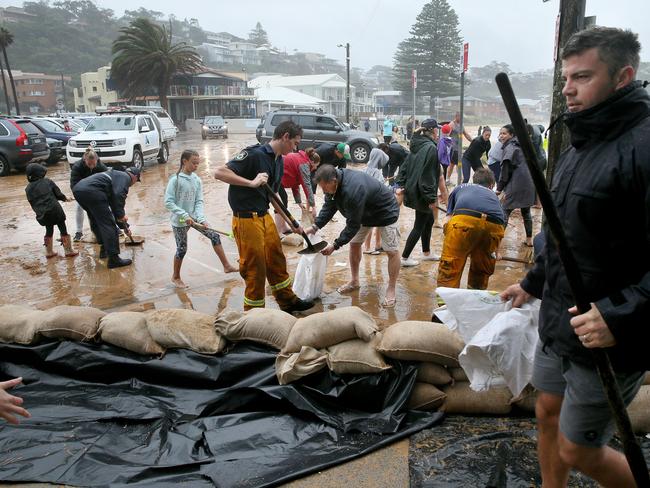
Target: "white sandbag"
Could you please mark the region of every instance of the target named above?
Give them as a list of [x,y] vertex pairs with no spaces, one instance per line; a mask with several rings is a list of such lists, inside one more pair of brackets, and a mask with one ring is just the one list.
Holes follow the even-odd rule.
[[459,361],[471,383],[471,387],[476,391],[483,391],[496,386],[507,385],[514,397],[519,395],[532,378],[534,354],[538,339],[538,318],[540,301],[535,299],[532,303],[526,304],[522,308],[512,309],[498,314],[472,337],[459,356]]
[[306,317],[298,319],[292,329],[283,352],[291,353],[300,351],[303,346],[307,346],[317,349],[321,349],[349,340],[358,338],[370,343],[378,331],[376,323],[371,315],[356,306],[338,308],[324,312],[312,314]]
[[139,312],[131,312],[127,311],[110,313],[100,319],[99,328],[98,333],[103,341],[116,346],[144,355],[164,355],[165,349],[155,342],[147,327],[146,314]]
[[43,336],[51,338],[69,339],[78,341],[89,340],[96,336],[99,325],[99,320],[107,314],[99,309],[91,307],[80,306],[60,305],[44,311],[43,321],[37,329]]
[[185,348],[201,353],[213,354],[221,351],[225,346],[225,339],[215,331],[212,316],[191,310],[183,309],[166,309],[152,312],[147,314],[147,327],[154,340],[164,348]]
[[419,367],[416,379],[419,382],[440,386],[446,385],[452,382],[452,377],[449,370],[443,366],[434,363],[426,362],[422,362]]
[[416,382],[411,393],[408,403],[408,407],[411,409],[422,410],[435,410],[445,402],[446,394],[431,384]]
[[8,304],[0,306],[0,342],[8,343],[27,344],[31,344],[37,341],[39,337],[38,332],[38,328],[44,319],[45,313],[39,310],[35,310],[28,307],[17,305]]
[[447,312],[453,316],[453,321],[443,312],[444,319],[439,315],[439,311],[433,312],[448,326],[453,330],[457,331],[467,344],[473,336],[497,314],[512,308],[511,302],[502,302],[499,296],[491,292],[483,290],[472,290],[455,288],[439,287],[435,291],[444,301],[447,308]]
[[338,374],[362,374],[379,373],[392,367],[384,361],[383,356],[375,349],[379,338],[375,338],[372,342],[366,342],[360,339],[354,339],[331,346],[327,348],[328,355],[327,360],[327,364],[330,370]]
[[[320,297],[323,288],[327,266],[327,257],[319,252],[312,254],[305,254],[300,257],[296,270],[292,288],[295,294],[302,300],[313,300]],[[323,240],[317,234],[310,238],[313,245]]]
[[233,341],[239,341],[248,340],[266,345],[281,350],[285,345],[290,332],[297,319],[292,315],[280,310],[263,308],[254,308],[246,312],[237,311],[230,309],[225,310],[217,316],[214,323],[216,331],[227,339]]
[[327,350],[318,350],[304,345],[299,352],[291,353],[280,353],[276,358],[275,366],[278,382],[282,385],[290,383],[324,368],[327,364]]
[[404,321],[393,324],[383,331],[383,337],[378,349],[384,355],[395,359],[415,361],[431,362],[450,367],[459,367],[458,356],[464,346],[462,339],[454,332],[449,329],[443,324],[420,321]]

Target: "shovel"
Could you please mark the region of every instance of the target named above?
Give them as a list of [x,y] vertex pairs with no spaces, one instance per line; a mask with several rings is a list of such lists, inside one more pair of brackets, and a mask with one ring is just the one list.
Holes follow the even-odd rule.
[[227,237],[231,239],[234,239],[234,235],[232,231],[228,232],[222,230],[210,228],[206,226],[193,222],[191,226],[196,229],[199,230],[205,230],[217,233]]
[[[291,214],[278,196],[274,193],[269,185],[265,183],[264,187],[268,192],[272,199],[281,210],[281,214],[287,223],[294,228],[300,227],[300,225]],[[316,244],[312,244],[304,230],[301,234],[307,245],[307,248],[297,252],[302,255],[307,254],[314,254],[323,250],[328,244],[324,240]]]
[[127,237],[128,235],[128,240],[125,240],[124,244],[127,246],[138,246],[143,244],[144,242],[144,238],[140,237],[136,239],[134,239],[130,232],[130,228],[129,224],[125,221],[126,233]]

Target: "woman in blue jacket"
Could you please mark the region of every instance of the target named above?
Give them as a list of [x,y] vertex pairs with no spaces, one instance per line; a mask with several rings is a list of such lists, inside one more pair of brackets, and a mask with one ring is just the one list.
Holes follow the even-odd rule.
[[223,266],[225,273],[235,272],[239,269],[231,265],[225,253],[218,233],[208,229],[207,221],[204,215],[202,184],[200,179],[195,173],[200,161],[199,153],[192,150],[184,150],[181,156],[180,168],[170,179],[165,194],[165,206],[171,213],[171,223],[177,247],[176,253],[174,257],[172,283],[179,288],[184,288],[188,286],[179,278],[183,259],[187,251],[187,234],[190,227],[194,224],[200,224],[196,228],[200,233],[209,238],[216,254]]

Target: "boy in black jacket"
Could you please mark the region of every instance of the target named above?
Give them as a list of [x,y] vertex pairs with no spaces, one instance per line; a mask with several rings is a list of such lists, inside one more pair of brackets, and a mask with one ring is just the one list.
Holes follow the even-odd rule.
[[58,255],[53,249],[53,241],[54,225],[58,226],[66,257],[72,257],[79,254],[72,247],[72,243],[65,224],[66,216],[58,200],[70,201],[53,181],[45,177],[47,169],[38,163],[30,163],[26,169],[26,175],[29,182],[25,190],[28,201],[36,214],[36,218],[39,224],[46,227],[46,233],[44,239],[44,244],[46,248],[46,257],[51,258]]

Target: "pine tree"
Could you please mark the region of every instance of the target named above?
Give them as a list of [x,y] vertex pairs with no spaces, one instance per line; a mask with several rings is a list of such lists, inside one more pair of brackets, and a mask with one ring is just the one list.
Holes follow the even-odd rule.
[[248,36],[248,40],[258,46],[258,47],[269,43],[267,32],[263,28],[260,22],[257,23],[254,29],[250,31]]
[[394,64],[393,68],[394,84],[397,89],[407,92],[412,91],[411,78],[412,69],[417,69],[418,83],[417,92],[419,96],[431,96],[431,108],[433,112],[434,99],[437,95],[441,97],[459,94],[459,66],[461,43],[458,18],[456,13],[446,0],[432,0],[423,7],[410,30],[410,37],[401,42],[394,57]]

